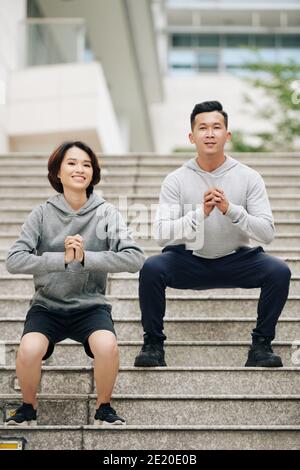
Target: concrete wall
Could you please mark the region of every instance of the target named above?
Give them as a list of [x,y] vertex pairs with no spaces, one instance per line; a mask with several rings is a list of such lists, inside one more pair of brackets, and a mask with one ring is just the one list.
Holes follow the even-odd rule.
[[[6,90],[10,75],[10,72],[17,67],[18,59],[19,35],[19,23],[26,17],[26,0],[1,0],[0,3],[0,81]],[[4,103],[0,98],[0,152],[2,153],[8,150],[8,143],[6,126],[7,118],[7,95]]]
[[88,64],[67,64],[28,68],[13,72],[10,82],[9,97],[10,104],[9,108],[8,131],[11,150],[16,151],[50,151],[63,140],[76,138],[77,139],[88,140],[95,150],[107,153],[113,152],[120,153],[126,151],[122,141],[119,127],[101,66],[97,62]]

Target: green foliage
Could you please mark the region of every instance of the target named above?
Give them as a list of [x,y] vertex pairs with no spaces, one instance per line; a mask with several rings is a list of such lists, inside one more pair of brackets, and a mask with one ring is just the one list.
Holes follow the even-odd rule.
[[171,151],[174,153],[192,153],[190,152],[194,153],[195,151],[194,147],[190,146],[185,146],[187,147],[176,147]]
[[[291,151],[295,150],[295,142],[300,135],[300,66],[291,60],[286,64],[265,62],[258,57],[256,62],[245,64],[244,68],[250,71],[250,75],[246,79],[252,86],[258,89],[263,90],[267,98],[267,103],[262,104],[256,101],[249,95],[245,96],[245,102],[249,104],[255,111],[255,115],[269,120],[273,128],[270,132],[264,132],[246,135],[239,130],[233,132],[232,151]],[[254,137],[260,142],[257,146],[247,143],[247,135]]]
[[247,141],[244,132],[240,130],[234,130],[232,134],[232,136],[230,146],[231,151],[236,152],[262,152],[266,151],[266,149],[263,144],[261,144],[255,145],[248,142]]

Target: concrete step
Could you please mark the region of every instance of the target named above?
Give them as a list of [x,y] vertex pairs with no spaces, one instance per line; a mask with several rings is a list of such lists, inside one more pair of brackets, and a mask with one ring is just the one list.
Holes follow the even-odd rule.
[[[133,277],[125,275],[112,275],[109,279],[107,288],[107,292],[111,295],[116,295],[129,294],[138,295],[138,275]],[[11,292],[12,294],[19,292],[18,287],[24,286],[24,290],[21,292],[28,293],[33,293],[33,287],[29,283],[30,281],[25,281],[19,283],[16,281],[9,283],[9,279],[1,276],[0,283],[3,278],[3,287],[0,288],[0,293]],[[168,288],[167,290],[168,294],[172,295],[193,296],[198,295],[199,297],[203,296],[207,296],[208,290],[201,290],[179,289]],[[209,289],[209,293],[212,295],[242,295],[245,293],[245,289],[239,288],[223,288],[218,289]],[[289,294],[291,295],[297,295],[300,291],[300,278],[295,277],[291,279]],[[260,289],[251,289],[251,293],[254,295],[260,295]]]
[[[224,367],[182,368],[178,367],[148,368],[121,367],[119,373],[114,392],[116,394],[142,394],[146,393],[156,395],[158,390],[160,394],[169,394],[182,396],[183,391],[192,394],[230,395],[237,394],[274,394],[299,395],[300,383],[299,367],[269,368]],[[69,394],[75,390],[79,394],[95,393],[95,387],[93,377],[93,371],[91,367],[81,367],[73,366],[63,367],[43,366],[40,393],[49,394],[55,390],[56,394]],[[20,390],[13,366],[0,366],[0,394],[10,394]]]
[[[49,197],[56,194],[54,190],[50,187],[41,188],[33,187],[17,187],[3,188],[2,186],[0,194],[0,205],[1,209],[21,209],[32,208],[36,205],[44,202]],[[95,194],[104,195],[107,200],[121,209],[125,208],[128,210],[129,205],[138,203],[147,207],[139,207],[131,208],[132,211],[135,210],[137,214],[144,213],[144,218],[146,218],[147,212],[147,208],[158,203],[158,199],[160,187],[156,185],[157,191],[155,192],[147,193],[143,185],[141,194],[137,194],[133,191],[126,191],[126,194],[118,194],[117,190],[112,193],[108,192],[107,187],[99,185],[95,190]],[[273,210],[280,209],[288,211],[300,209],[300,193],[290,193],[283,195],[272,195],[269,199]]]
[[234,425],[222,426],[191,426],[157,425],[144,426],[128,425],[128,426],[105,428],[90,426],[38,426],[34,428],[23,427],[13,428],[0,427],[1,433],[11,437],[20,436],[20,431],[27,441],[26,450],[78,450],[82,449],[89,450],[144,450],[148,449],[167,450],[171,449],[182,450],[259,450],[299,450],[299,436],[300,426],[296,425],[264,426],[247,425],[243,426]]
[[[6,295],[8,292],[12,295],[16,295],[21,292],[25,295],[34,295],[34,289],[33,282],[31,276],[23,275],[11,275],[10,274],[0,276],[0,294]],[[127,294],[138,295],[138,274],[134,275],[118,274],[120,275],[112,275],[108,276],[107,294],[114,295],[125,295]],[[167,293],[173,295],[181,295],[187,297],[197,295],[199,298],[207,296],[207,290],[178,289],[168,288]],[[209,289],[209,293],[212,295],[243,295],[246,289],[238,288]],[[300,277],[293,276],[290,285],[290,295],[296,295],[300,292]],[[260,289],[251,289],[251,293],[258,296],[260,293]]]
[[[107,194],[115,193],[120,194],[129,194],[133,192],[138,194],[147,193],[153,193],[158,194],[162,183],[166,175],[165,173],[140,175],[132,170],[124,176],[124,172],[110,171],[103,170],[102,173],[101,181],[97,188]],[[50,187],[46,170],[44,172],[40,171],[33,171],[29,174],[17,173],[6,172],[0,171],[0,184],[3,188],[21,188],[29,189],[35,193],[48,195],[47,191],[43,194],[43,190]],[[289,183],[275,182],[277,183],[266,183],[266,185],[269,196],[277,196],[287,194],[299,194],[300,188],[299,182]],[[5,189],[1,192],[5,194]]]
[[[251,426],[237,427],[232,426],[228,427],[224,426],[219,427],[209,426],[126,426],[126,428],[109,430],[105,429],[101,430],[102,434],[99,440],[99,430],[91,427],[84,427],[83,431],[67,427],[57,429],[53,427],[38,427],[34,432],[23,427],[22,432],[28,442],[26,449],[69,449],[69,447],[62,447],[62,444],[71,445],[70,449],[110,450],[151,449],[166,450],[170,449],[185,450],[211,450],[215,449],[248,450],[262,449],[261,442],[265,443],[263,450],[287,449],[296,450],[299,437],[299,428],[295,426],[283,426],[255,427]],[[9,436],[17,436],[17,431],[9,429]],[[45,441],[50,446],[45,447]]]
[[[159,195],[161,184],[165,175],[162,175],[161,180],[156,182],[138,181],[139,175],[134,175],[132,171],[130,175],[126,175],[126,181],[124,181],[124,173],[117,173],[104,175],[101,182],[95,187],[95,191],[103,193],[106,197],[115,199],[116,195],[126,195],[132,198],[135,194],[142,198],[143,194]],[[43,198],[47,198],[55,194],[54,190],[50,185],[45,175],[39,176],[32,176],[32,182],[28,181],[29,176],[27,174],[27,180],[19,180],[12,177],[9,178],[0,174],[0,196],[14,197],[15,196],[34,196]],[[287,206],[292,202],[294,207],[299,207],[300,189],[300,185],[294,185],[291,187],[286,183],[283,187],[281,183],[277,185],[267,184],[267,189],[271,202],[272,207]]]
[[[222,341],[249,340],[250,334],[256,323],[255,318],[228,317],[218,318],[213,317],[201,318],[194,316],[189,317],[179,318],[166,317],[164,326],[165,328],[165,333],[170,340],[175,341]],[[115,330],[119,341],[137,341],[141,339],[142,335],[142,330],[140,318],[120,318],[113,314]],[[0,341],[13,340],[19,340],[23,331],[24,317],[2,317],[0,320]],[[300,338],[300,318],[287,318],[282,317],[277,324],[276,333],[276,339],[279,341],[295,341]]]
[[[96,187],[95,193],[105,197],[109,201],[114,204],[123,211],[122,206],[126,205],[126,211],[128,218],[133,217],[142,221],[151,221],[154,217],[154,207],[158,202],[158,198],[160,190],[160,186],[146,186],[143,184],[139,186],[128,185],[123,184],[115,184],[115,192],[112,192],[114,188],[110,185],[102,184]],[[11,209],[14,208],[22,207],[22,202],[25,197],[26,203],[35,200],[36,205],[43,202],[57,193],[49,186],[40,187],[36,186],[11,186],[7,187],[0,185],[0,208],[5,209],[7,204]],[[274,213],[275,218],[280,218],[283,211],[287,219],[300,218],[300,187],[299,192],[294,194],[291,193],[282,195],[275,194],[269,196],[271,207]],[[153,210],[152,217],[150,217],[151,213],[146,209],[153,205]],[[144,205],[145,207],[136,207],[136,204]],[[152,191],[150,195],[148,191]]]
[[[99,163],[101,168],[109,170],[120,169],[127,171],[134,167],[140,170],[155,169],[153,170],[164,172],[170,172],[181,166],[195,155],[188,156],[185,158],[175,158],[172,156],[168,158],[159,158],[154,155],[147,158],[139,159],[134,158],[134,157],[114,159],[110,158],[100,158]],[[300,167],[299,158],[297,159],[292,158],[287,161],[285,159],[279,160],[267,159],[261,160],[247,159],[240,159],[241,163],[245,164],[261,172],[265,170],[269,171],[271,168],[275,172],[286,170],[295,169],[300,171]],[[48,158],[6,158],[0,157],[0,167],[4,172],[8,172],[14,169],[19,171],[22,166],[28,170],[35,171],[45,170],[47,167]]]
[[[209,317],[213,314],[214,318],[231,318],[235,316],[253,319],[256,315],[258,296],[253,294],[235,295],[232,296],[210,295],[207,290],[207,295],[199,297],[196,292],[193,297],[189,297],[176,295],[168,295],[166,305],[166,316],[173,318],[184,318],[194,316],[200,318],[205,318]],[[19,294],[15,295],[0,295],[0,310],[1,318],[14,318],[24,316],[29,308],[30,295]],[[113,296],[107,295],[107,298],[112,307],[114,317],[140,318],[140,313],[138,295],[123,295]],[[292,318],[299,319],[299,312],[300,296],[294,296],[290,295],[282,313],[280,318]]]
[[[31,275],[13,275],[6,273],[8,274],[0,275],[0,295],[8,293],[12,295],[17,295],[20,291],[25,295],[34,295],[34,287]],[[108,276],[107,293],[111,295],[137,294],[138,286],[138,273],[131,274],[122,273],[120,274],[112,274]],[[168,288],[167,293],[172,295],[180,295],[188,297],[197,295],[200,297],[207,295],[207,290],[178,289]],[[209,289],[210,294],[215,295],[242,295],[245,293],[245,289],[239,288],[222,288],[218,289]],[[300,290],[300,277],[293,275],[291,281],[289,294],[296,295]],[[259,295],[261,289],[251,289],[252,294]]]
[[[99,162],[102,167],[125,165],[144,165],[154,164],[158,166],[169,165],[179,166],[195,156],[194,152],[183,154],[160,155],[156,154],[146,154],[104,155],[100,155]],[[283,166],[300,165],[300,158],[299,154],[245,154],[239,154],[231,153],[230,155],[242,163],[252,166],[254,165],[261,166],[266,165],[275,166]],[[2,166],[11,165],[47,165],[49,154],[39,155],[28,155],[21,154],[17,155],[0,155],[0,162]]]
[[[129,161],[120,161],[112,162],[112,161],[102,165],[102,168],[108,172],[122,169],[125,172],[129,172],[133,168],[137,168],[141,174],[144,171],[154,171],[166,174],[171,172],[181,167],[187,160],[179,161],[168,161],[164,160],[158,161],[149,160],[140,162],[137,165]],[[248,166],[262,174],[264,173],[273,171],[275,175],[283,172],[288,173],[292,171],[300,172],[299,160],[296,162],[287,163],[283,162],[278,163],[266,162],[248,162],[247,166]],[[34,163],[34,168],[42,168],[45,163],[40,163],[40,165]]]
[[[149,161],[139,162],[138,163],[129,160],[125,161],[111,161],[105,164],[101,165],[104,174],[108,174],[114,172],[122,170],[123,176],[132,175],[133,170],[140,175],[146,175],[149,182],[156,180],[148,177],[156,178],[169,173],[180,167],[184,161],[176,161],[169,159],[171,161],[151,159]],[[276,163],[271,161],[268,163],[259,162],[254,162],[248,165],[257,171],[268,181],[271,176],[282,182],[290,181],[297,182],[296,177],[300,175],[300,168],[299,161],[296,163],[285,163],[287,162]],[[47,168],[47,161],[35,160],[28,161],[18,160],[13,160],[0,158],[0,174],[6,175],[8,174],[12,175],[20,173],[21,166],[24,176],[28,176],[32,173],[42,173],[46,174]],[[281,174],[284,178],[280,179]]]
[[[194,153],[189,155],[179,156],[172,155],[168,156],[158,155],[151,155],[138,158],[132,155],[117,157],[100,156],[99,161],[100,167],[104,169],[124,169],[129,167],[146,168],[155,168],[161,171],[166,168],[170,171],[179,167],[194,157]],[[300,159],[298,155],[297,157],[283,158],[247,158],[239,157],[235,158],[242,163],[258,170],[265,168],[269,169],[271,168],[275,170],[280,168],[287,169],[300,167]],[[23,154],[18,157],[8,157],[0,156],[0,168],[8,172],[11,168],[15,168],[19,169],[24,167],[28,169],[36,171],[37,167],[42,169],[47,168],[47,165],[49,156],[41,157],[25,157]]]
[[0,197],[14,197],[19,196],[21,199],[24,195],[29,197],[33,196],[38,197],[46,199],[51,196],[54,196],[56,193],[54,189],[49,185],[43,185],[37,184],[31,185],[27,184],[27,185],[23,184],[13,185],[3,184],[0,182],[1,186],[0,187]]
[[[148,152],[134,152],[122,154],[97,154],[101,162],[108,161],[132,160],[133,162],[147,160],[153,161],[153,159],[181,160],[185,161],[188,158],[193,158],[195,155],[195,150],[191,147],[190,151],[182,152],[178,152],[163,154]],[[254,160],[260,161],[263,159],[270,161],[275,161],[279,160],[288,161],[290,158],[293,162],[300,158],[300,152],[293,152],[230,152],[230,155],[234,158],[242,161],[247,160],[251,161]],[[0,155],[0,160],[4,160],[9,159],[13,161],[31,161],[42,160],[47,161],[50,153],[46,152],[33,153],[35,152],[10,152]]]
[[[134,152],[122,154],[97,154],[100,160],[101,161],[106,159],[110,160],[131,159],[135,160],[138,159],[149,159],[153,160],[153,158],[160,159],[164,158],[169,159],[181,159],[192,158],[195,154],[195,150],[191,147],[190,151],[182,152],[167,153],[162,154],[149,152]],[[289,158],[294,159],[300,158],[300,153],[296,151],[290,152],[286,151],[284,152],[230,152],[230,155],[234,158],[239,159],[256,159],[260,160],[264,158],[271,160],[283,159],[284,161]],[[31,159],[34,160],[43,160],[47,161],[49,157],[49,152],[8,152],[0,155],[0,159],[25,160]]]
[[[103,190],[103,195],[118,194],[126,194],[135,193],[141,195],[145,193],[159,194],[164,177],[162,177],[160,181],[149,183],[145,177],[145,181],[135,182],[133,178],[128,182],[126,175],[126,182],[124,182],[124,175],[114,177],[111,175],[107,175],[98,186],[99,190]],[[267,184],[266,186],[269,197],[276,197],[280,196],[283,197],[286,195],[294,194],[298,195],[300,191],[300,186],[295,183],[290,185],[287,182],[285,185]],[[139,180],[139,176],[135,179]]]
[[[127,212],[128,218],[137,217],[141,214],[142,220],[145,220],[145,213],[147,214],[150,207],[153,211],[152,215],[148,214],[147,218],[152,219],[158,204],[158,196],[153,196],[153,194],[135,194],[124,196],[121,195],[117,197],[115,193],[111,195],[106,194],[105,197],[109,202],[113,204],[121,211],[124,216]],[[9,198],[5,196],[0,196],[0,220],[9,220],[17,218],[25,219],[27,215],[31,212],[33,208],[42,203],[47,199],[47,197],[35,196],[23,197],[17,196]],[[277,194],[274,198],[274,205],[272,202],[273,200],[271,195],[270,199],[271,203],[274,207],[282,205],[280,201],[281,196],[277,197]],[[283,199],[286,196],[282,195]]]
[[[203,425],[231,425],[234,419],[235,425],[259,425],[263,426],[270,425],[298,425],[300,399],[300,395],[268,396],[242,396],[238,395],[228,396],[185,395],[181,397],[170,395],[124,395],[118,395],[113,397],[113,405],[121,416],[124,416],[128,425],[198,425],[199,421]],[[96,395],[40,395],[39,400],[37,421],[38,425],[78,425],[93,425],[96,406]],[[7,404],[13,403],[20,404],[20,395],[0,395],[0,411]]]
[[[138,175],[134,176],[131,172],[131,175],[125,175],[121,173],[112,172],[108,173],[102,177],[102,180],[98,188],[105,188],[105,190],[108,194],[117,191],[118,194],[123,193],[130,193],[128,187],[134,187],[135,192],[138,194],[145,192],[149,193],[153,191],[158,194],[162,183],[166,175]],[[266,186],[269,196],[275,196],[294,193],[299,195],[300,187],[299,182],[293,182],[295,183],[287,182],[283,183],[279,181],[274,182],[266,182]],[[125,177],[127,181],[124,181]]]
[[[165,344],[166,360],[167,364],[172,367],[178,366],[179,367],[189,366],[194,367],[214,367],[229,366],[238,367],[244,364],[246,360],[249,347],[250,341],[237,341],[233,342],[227,341],[167,341]],[[75,364],[79,366],[87,366],[92,364],[92,359],[86,355],[81,344],[70,340],[66,340],[56,345],[54,354],[50,358],[44,362],[45,365],[60,366],[66,366],[70,364]],[[276,341],[273,343],[274,351],[281,356],[283,363],[286,367],[299,367],[300,363],[300,341],[290,342],[282,342]],[[121,366],[133,366],[135,358],[142,346],[142,341],[118,341],[120,356],[120,362]],[[19,342],[13,341],[6,341],[0,344],[0,365],[15,365],[16,352],[19,346]]]
[[[38,394],[38,412],[37,425],[65,425],[67,422],[69,426],[93,424],[93,421],[89,420],[90,411],[88,406],[94,406],[94,396],[92,395],[78,394],[50,395]],[[0,405],[1,415],[4,416],[4,408],[8,405],[10,409],[14,409],[16,405],[20,405],[22,401],[20,394],[0,394]]]

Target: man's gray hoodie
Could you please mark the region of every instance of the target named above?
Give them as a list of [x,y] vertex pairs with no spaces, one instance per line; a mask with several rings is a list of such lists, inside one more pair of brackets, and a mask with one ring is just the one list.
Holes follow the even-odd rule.
[[[155,238],[161,246],[185,244],[186,249],[193,250],[194,254],[206,258],[218,258],[229,254],[241,247],[250,245],[250,238],[267,245],[274,239],[275,231],[273,218],[264,182],[261,176],[254,170],[232,158],[227,156],[224,163],[211,173],[200,169],[195,157],[166,177],[161,188],[160,199],[155,221]],[[217,187],[223,190],[229,202],[229,208],[224,216],[216,207],[206,218],[203,208],[204,193],[211,187]]]
[[[34,274],[35,293],[30,305],[39,304],[49,309],[60,310],[84,309],[101,304],[108,304],[105,295],[107,273],[125,272],[135,272],[141,269],[144,261],[143,251],[137,246],[117,209],[100,197],[92,193],[86,203],[76,213],[69,205],[62,194],[50,198],[44,203],[35,208],[28,217],[22,228],[20,237],[9,251],[6,263],[7,270],[11,273]],[[65,267],[64,254],[64,241],[67,236],[72,236],[77,234],[82,235],[84,242],[84,263],[73,261]]]

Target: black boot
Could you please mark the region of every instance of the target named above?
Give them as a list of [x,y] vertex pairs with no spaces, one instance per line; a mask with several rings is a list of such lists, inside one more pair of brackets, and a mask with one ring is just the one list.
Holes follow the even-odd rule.
[[160,341],[155,338],[151,338],[144,334],[144,343],[138,355],[136,356],[134,364],[135,367],[162,367],[167,365],[165,361],[165,354],[163,346],[163,341]]
[[280,356],[275,354],[274,353],[271,346],[271,341],[267,338],[262,336],[260,337],[255,337],[252,345],[249,350],[248,354],[248,358],[245,365],[247,367],[283,367],[282,361]]

